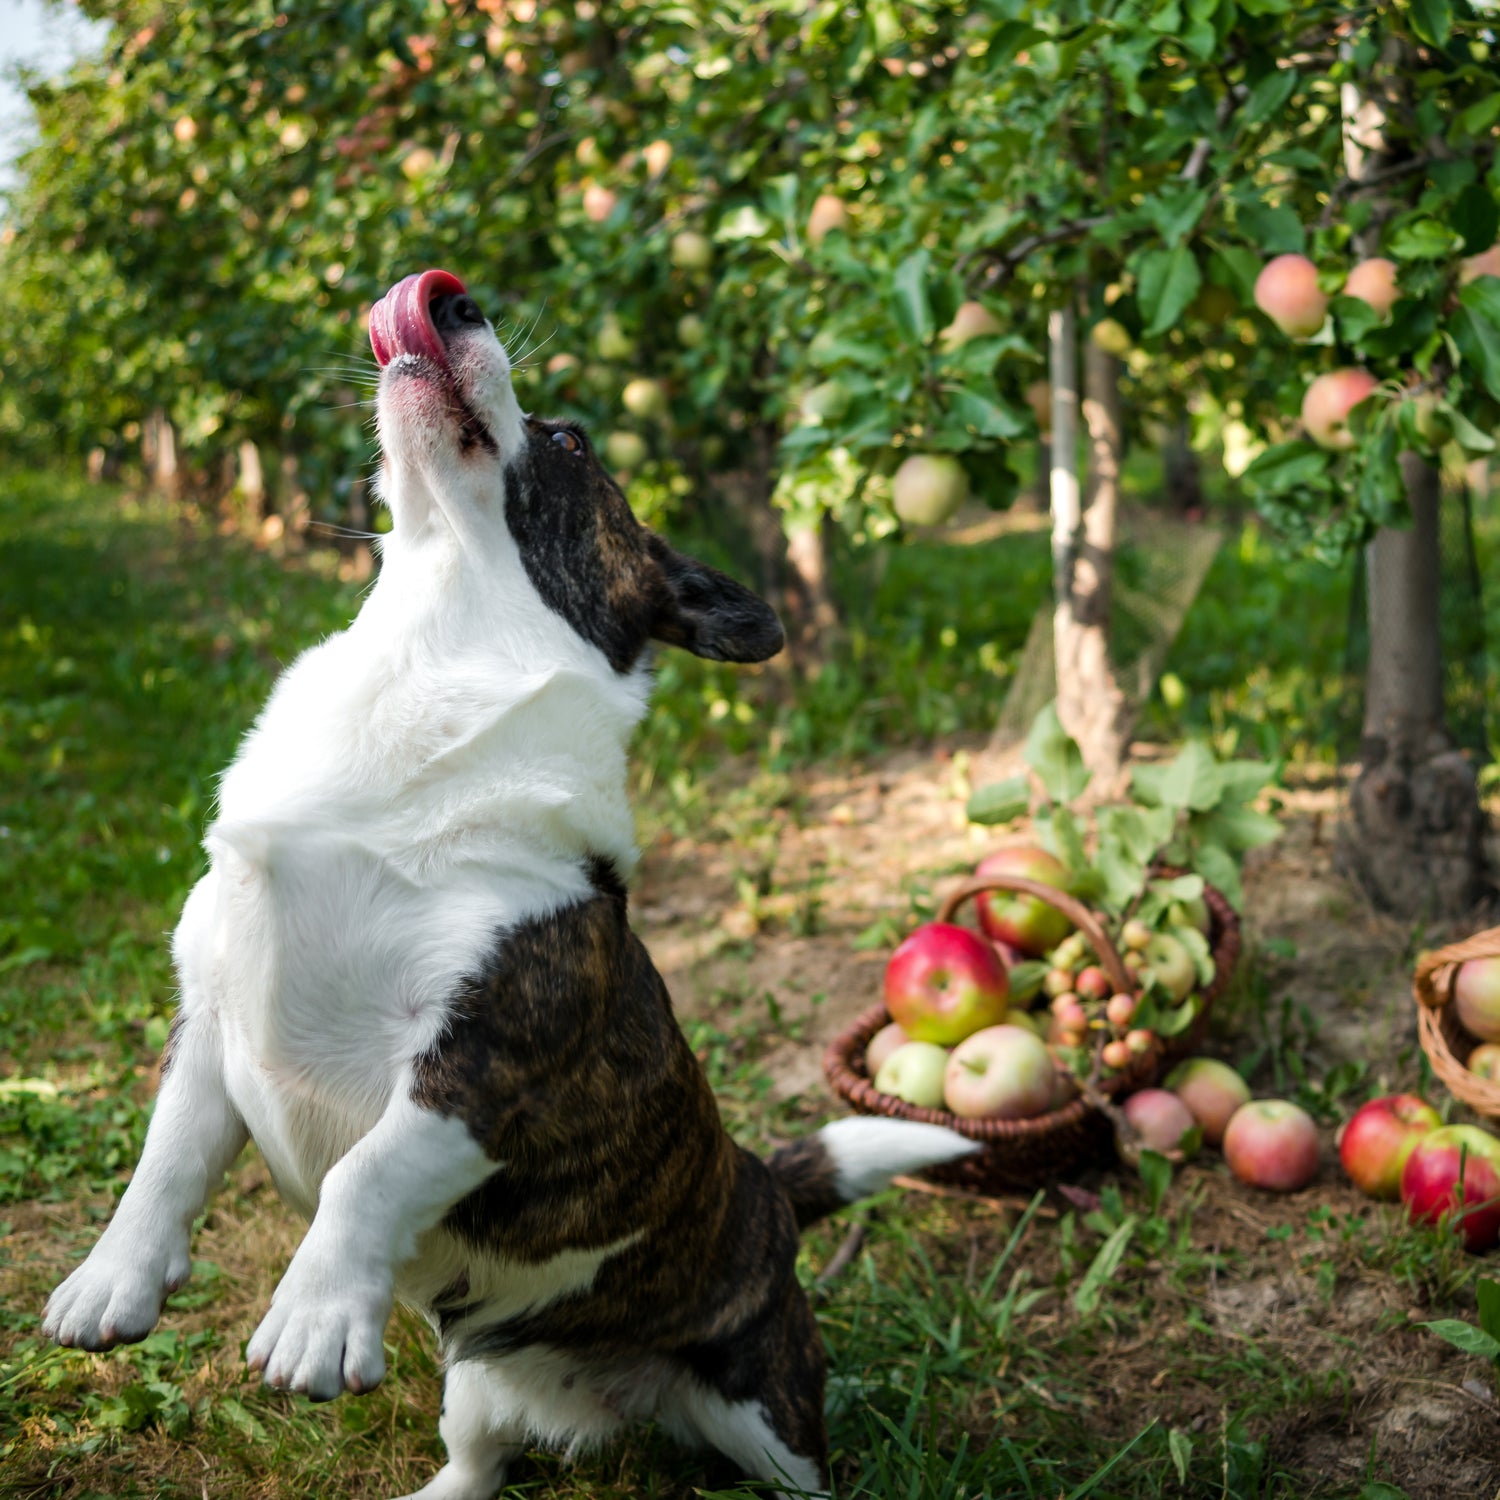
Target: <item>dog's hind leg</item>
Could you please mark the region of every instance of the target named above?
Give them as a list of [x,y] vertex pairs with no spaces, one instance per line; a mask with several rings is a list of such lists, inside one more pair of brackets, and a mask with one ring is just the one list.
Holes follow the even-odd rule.
[[783,1485],[785,1497],[822,1497],[828,1494],[827,1442],[824,1418],[825,1364],[821,1339],[808,1301],[797,1282],[790,1279],[778,1310],[767,1322],[711,1348],[693,1350],[687,1359],[695,1377],[679,1387],[673,1409],[663,1413],[668,1429],[696,1436],[739,1464],[749,1475]]
[[461,1361],[451,1366],[445,1374],[440,1432],[449,1460],[429,1484],[402,1500],[493,1500],[503,1485],[509,1463],[522,1450],[525,1433],[522,1424],[506,1409],[505,1390],[483,1363],[475,1361]]

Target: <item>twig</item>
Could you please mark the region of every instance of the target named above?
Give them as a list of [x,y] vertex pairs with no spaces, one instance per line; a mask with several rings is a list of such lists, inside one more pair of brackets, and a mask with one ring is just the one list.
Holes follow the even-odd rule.
[[1031,235],[1020,241],[1008,251],[1003,253],[993,250],[977,252],[993,260],[981,283],[985,289],[991,288],[1009,275],[1016,265],[1038,249],[1079,237],[1111,221],[1113,215],[1097,215],[1069,221],[1052,230]]
[[[1003,1198],[980,1195],[961,1189],[947,1187],[904,1175],[898,1175],[892,1179],[892,1184],[907,1190],[949,1199],[959,1200],[984,1206],[998,1212],[1023,1211],[1030,1207],[1030,1201],[1017,1198]],[[1035,1211],[1038,1216],[1048,1218],[1057,1218],[1057,1210],[1044,1206],[1039,1206]]]
[[1320,227],[1329,227],[1338,206],[1344,198],[1379,186],[1425,168],[1432,159],[1426,155],[1407,159],[1384,168],[1355,177],[1345,177],[1333,186],[1319,221]]
[[852,1225],[845,1238],[822,1271],[815,1277],[815,1286],[820,1289],[827,1287],[851,1265],[865,1244],[867,1233],[865,1223],[861,1220]]

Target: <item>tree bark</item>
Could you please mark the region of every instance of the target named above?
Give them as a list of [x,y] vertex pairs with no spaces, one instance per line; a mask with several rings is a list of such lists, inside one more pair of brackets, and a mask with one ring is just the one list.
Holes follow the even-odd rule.
[[1120,361],[1085,342],[1083,412],[1088,434],[1089,459],[1086,496],[1080,507],[1076,464],[1076,325],[1071,308],[1053,315],[1048,327],[1052,356],[1053,416],[1052,506],[1053,510],[1054,634],[1058,720],[1078,744],[1086,765],[1103,784],[1117,779],[1128,746],[1131,712],[1110,660],[1110,604],[1123,443],[1123,425],[1119,386]]
[[[1491,887],[1482,844],[1486,824],[1472,765],[1455,747],[1446,729],[1441,639],[1440,472],[1418,455],[1407,451],[1399,459],[1413,523],[1409,531],[1380,527],[1367,550],[1370,651],[1366,677],[1360,771],[1350,795],[1350,816],[1339,832],[1341,860],[1377,905],[1407,918],[1456,916],[1474,906]],[[1354,182],[1390,163],[1391,153],[1383,106],[1352,82],[1341,86],[1346,174]],[[1375,252],[1380,223],[1393,205],[1382,201],[1357,244],[1362,254]],[[1396,47],[1381,59],[1381,67],[1398,71],[1409,62]]]
[[152,483],[159,492],[173,498],[179,493],[180,479],[174,429],[170,419],[165,412],[158,410],[149,418],[152,437],[149,461]]
[[1479,805],[1475,772],[1467,757],[1454,747],[1445,727],[1440,622],[1439,520],[1442,482],[1438,471],[1413,452],[1400,459],[1414,523],[1409,531],[1382,527],[1367,549],[1370,646],[1361,749],[1361,770],[1350,795],[1350,817],[1341,834],[1344,863],[1378,905],[1405,917],[1452,917],[1470,909],[1487,891],[1483,852],[1484,816]]
[[240,442],[238,449],[238,478],[237,489],[247,518],[259,525],[266,513],[266,486],[259,450],[254,440],[246,439]]

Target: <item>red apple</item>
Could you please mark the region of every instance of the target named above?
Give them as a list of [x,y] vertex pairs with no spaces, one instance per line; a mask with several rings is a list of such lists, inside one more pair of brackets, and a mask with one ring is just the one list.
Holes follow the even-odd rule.
[[1175,1151],[1181,1148],[1185,1136],[1197,1128],[1198,1122],[1187,1106],[1176,1094],[1162,1088],[1149,1088],[1130,1095],[1124,1102],[1123,1111],[1128,1122],[1146,1147],[1161,1152]]
[[1316,1126],[1310,1116],[1292,1102],[1281,1100],[1256,1100],[1242,1106],[1231,1118],[1223,1136],[1223,1152],[1233,1174],[1247,1184],[1279,1192],[1291,1192],[1306,1186],[1318,1173],[1320,1150]]
[[1008,1005],[1008,975],[991,945],[968,929],[945,923],[929,923],[916,930],[898,947],[887,965],[883,991],[889,1013],[913,1040],[952,1045],[982,1029],[1003,1021]]
[[948,1060],[944,1083],[944,1098],[952,1113],[969,1118],[1022,1119],[1050,1111],[1055,1092],[1053,1060],[1045,1045],[1031,1032],[1015,1025],[997,1025],[975,1032],[955,1048]]
[[951,323],[938,334],[939,347],[946,352],[952,352],[975,338],[1002,334],[1005,326],[981,303],[970,299],[959,306]]
[[1399,1198],[1402,1174],[1407,1158],[1423,1136],[1443,1125],[1439,1114],[1416,1095],[1404,1094],[1373,1099],[1361,1107],[1346,1124],[1339,1142],[1340,1159],[1347,1174],[1361,1191],[1374,1198],[1394,1201]]
[[602,223],[610,217],[618,201],[617,194],[612,190],[599,184],[591,183],[586,187],[583,200],[585,214],[593,222]]
[[1288,336],[1300,338],[1309,337],[1319,331],[1326,317],[1327,299],[1319,287],[1316,266],[1303,255],[1285,254],[1273,258],[1260,272],[1254,287],[1254,299],[1258,307]]
[[1500,1243],[1500,1141],[1475,1126],[1452,1125],[1431,1131],[1419,1139],[1407,1158],[1401,1177],[1400,1195],[1413,1221],[1423,1223],[1454,1221],[1469,1251],[1480,1253]]
[[846,206],[838,196],[826,193],[818,196],[812,205],[807,225],[807,237],[814,246],[819,245],[829,232],[835,229],[847,231],[849,218]]
[[1374,257],[1358,263],[1351,272],[1343,289],[1344,295],[1365,301],[1383,317],[1388,316],[1399,294],[1396,282],[1397,267],[1393,261],[1382,257]]
[[1177,1065],[1166,1078],[1164,1086],[1180,1098],[1202,1128],[1205,1142],[1216,1147],[1221,1143],[1230,1119],[1251,1097],[1248,1086],[1233,1068],[1216,1059],[1199,1057],[1188,1059]]
[[1321,447],[1338,452],[1354,448],[1354,437],[1347,424],[1348,414],[1377,388],[1378,383],[1370,373],[1361,369],[1346,367],[1317,377],[1310,384],[1304,396],[1301,412],[1303,423],[1310,438]]
[[891,1022],[879,1029],[868,1043],[866,1053],[866,1068],[868,1076],[873,1080],[878,1074],[884,1062],[898,1049],[911,1040],[898,1024]]
[[1079,972],[1076,982],[1076,991],[1084,1000],[1106,1000],[1113,991],[1113,985],[1104,970],[1096,965],[1089,965]]
[[1453,986],[1453,997],[1459,1021],[1468,1032],[1481,1041],[1500,1042],[1500,957],[1487,957],[1469,960],[1460,965]]
[[[1032,896],[995,891],[979,894],[976,904],[981,926],[989,937],[1010,944],[1029,956],[1040,956],[1055,946],[1072,930],[1071,920],[1055,908]],[[1001,874],[1021,877],[1061,889],[1066,887],[1068,872],[1062,863],[1046,851],[1031,845],[1012,845],[997,850],[979,863],[974,874],[980,877]]]
[[928,1042],[908,1042],[891,1053],[874,1079],[874,1085],[878,1091],[922,1107],[940,1109],[944,1101],[944,1084],[950,1055],[945,1048]]
[[1482,276],[1491,276],[1500,277],[1500,242],[1485,251],[1466,259],[1461,263],[1460,274],[1460,282],[1466,284]]

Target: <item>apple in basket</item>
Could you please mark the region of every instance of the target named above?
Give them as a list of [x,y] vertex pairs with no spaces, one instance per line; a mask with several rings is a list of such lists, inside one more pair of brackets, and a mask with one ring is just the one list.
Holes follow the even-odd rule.
[[1462,1236],[1467,1249],[1478,1254],[1500,1243],[1500,1140],[1475,1126],[1452,1125],[1433,1130],[1420,1138],[1407,1159],[1401,1178],[1401,1198],[1411,1218],[1417,1223],[1451,1222]]
[[888,963],[884,981],[884,998],[890,1016],[912,1040],[949,1045],[1002,1021],[1007,1013],[1009,989],[1006,969],[992,946],[974,932],[953,924],[934,922],[918,928],[898,947]]
[[1050,1112],[1056,1094],[1055,1065],[1046,1045],[1030,1031],[1014,1025],[996,1025],[978,1031],[955,1047],[947,1062],[943,1093],[950,1112],[962,1117],[1012,1120],[1032,1117]]
[[1453,998],[1459,1021],[1468,1032],[1482,1042],[1500,1042],[1500,956],[1471,959],[1461,964],[1453,982]]
[[1442,1121],[1437,1111],[1413,1094],[1400,1094],[1372,1099],[1355,1112],[1343,1129],[1339,1143],[1340,1158],[1346,1172],[1358,1188],[1371,1197],[1392,1201],[1399,1197],[1402,1174],[1408,1157],[1424,1135],[1441,1127]]
[[[1070,918],[1040,899],[1026,894],[991,890],[974,898],[981,926],[988,937],[1035,958],[1055,947],[1073,928]],[[1049,852],[1030,845],[1011,845],[998,850],[982,860],[976,868],[975,876],[1007,875],[1020,877],[1065,890],[1068,879],[1068,869]]]
[[900,1046],[886,1058],[874,1080],[876,1090],[912,1104],[928,1108],[941,1109],[944,1103],[945,1075],[950,1056],[946,1049],[933,1043],[914,1041]]

